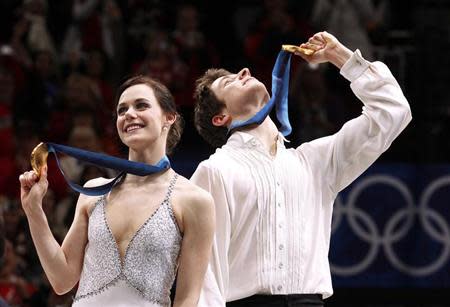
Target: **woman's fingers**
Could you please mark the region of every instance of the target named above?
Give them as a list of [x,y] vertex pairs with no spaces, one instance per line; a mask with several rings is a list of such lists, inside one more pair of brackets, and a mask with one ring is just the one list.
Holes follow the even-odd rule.
[[19,180],[21,184],[22,187],[29,189],[35,184],[38,178],[34,171],[29,171],[25,172],[19,176]]

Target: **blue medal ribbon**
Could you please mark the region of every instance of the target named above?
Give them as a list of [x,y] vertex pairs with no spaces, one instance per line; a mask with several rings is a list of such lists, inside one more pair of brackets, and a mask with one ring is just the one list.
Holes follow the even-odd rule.
[[[115,157],[100,153],[93,152],[63,145],[51,143],[46,143],[49,152],[52,152],[55,156],[58,166],[66,181],[72,189],[80,193],[91,196],[99,196],[108,193],[122,176],[127,173],[140,176],[145,176],[163,171],[170,168],[170,162],[167,156],[165,156],[155,165],[132,161]],[[70,181],[66,176],[61,168],[57,153],[62,153],[96,166],[112,169],[120,171],[119,175],[106,184],[94,187],[83,187]]]
[[285,136],[289,135],[292,131],[292,128],[288,116],[288,105],[289,83],[289,77],[291,53],[283,50],[281,50],[278,55],[272,72],[272,96],[268,103],[250,119],[243,121],[233,121],[230,125],[228,132],[229,133],[239,128],[255,124],[257,125],[261,124],[270,113],[274,106],[276,106],[276,115],[281,125],[279,129],[281,133]]

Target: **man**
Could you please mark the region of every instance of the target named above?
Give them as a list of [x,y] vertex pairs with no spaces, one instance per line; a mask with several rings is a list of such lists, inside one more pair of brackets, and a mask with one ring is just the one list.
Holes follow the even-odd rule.
[[358,50],[353,52],[340,43],[334,36],[326,32],[319,32],[299,47],[314,50],[312,55],[297,54],[310,63],[321,63],[330,62],[340,69],[340,73],[351,82],[351,87],[356,96],[363,102],[362,115],[346,123],[336,134],[305,143],[297,148],[285,149],[283,137],[269,116],[259,125],[248,126],[230,133],[227,128],[232,122],[246,120],[262,108],[269,100],[269,94],[265,86],[251,75],[247,68],[234,75],[223,69],[210,69],[197,81],[195,119],[196,127],[201,136],[212,145],[220,148],[206,160],[200,163],[191,180],[212,194],[216,208],[216,235],[209,267],[205,280],[199,305],[213,307],[225,306],[323,306],[323,300],[333,294],[328,257],[333,204],[337,194],[367,169],[390,145],[411,120],[410,107],[398,84],[387,67],[381,62],[370,63],[363,58]]

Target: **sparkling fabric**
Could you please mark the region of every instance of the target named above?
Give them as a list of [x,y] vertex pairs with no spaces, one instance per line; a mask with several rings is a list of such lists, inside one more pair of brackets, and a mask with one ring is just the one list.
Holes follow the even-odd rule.
[[104,291],[101,292],[101,295],[93,295],[85,297],[82,299],[75,301],[72,307],[105,307],[103,306],[112,307],[164,307],[161,304],[153,302],[147,301],[144,297],[140,295],[136,295],[136,290],[129,285],[124,279],[120,279],[112,285],[107,287]]
[[[174,281],[177,268],[177,262],[181,246],[181,236],[170,202],[170,197],[177,178],[176,174],[171,181],[165,198],[157,209],[137,231],[127,247],[122,265],[117,244],[108,225],[105,213],[106,197],[102,196],[96,204],[89,218],[88,243],[86,247],[82,272],[77,293],[74,300],[75,302],[104,293],[108,288],[113,287],[120,281],[124,281],[123,285],[133,288],[136,295],[140,296],[148,302],[155,303],[162,306],[170,306],[170,291]],[[113,301],[110,306],[115,306]]]

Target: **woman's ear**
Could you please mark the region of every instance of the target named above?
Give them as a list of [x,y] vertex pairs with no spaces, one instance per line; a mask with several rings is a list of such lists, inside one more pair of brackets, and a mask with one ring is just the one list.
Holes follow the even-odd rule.
[[231,116],[226,114],[219,114],[221,115],[217,115],[213,116],[212,120],[212,124],[215,126],[228,126],[228,122],[229,124],[231,121]]
[[169,127],[175,122],[177,118],[177,114],[175,113],[168,113],[165,115],[166,119],[164,125],[165,126],[169,126]]

